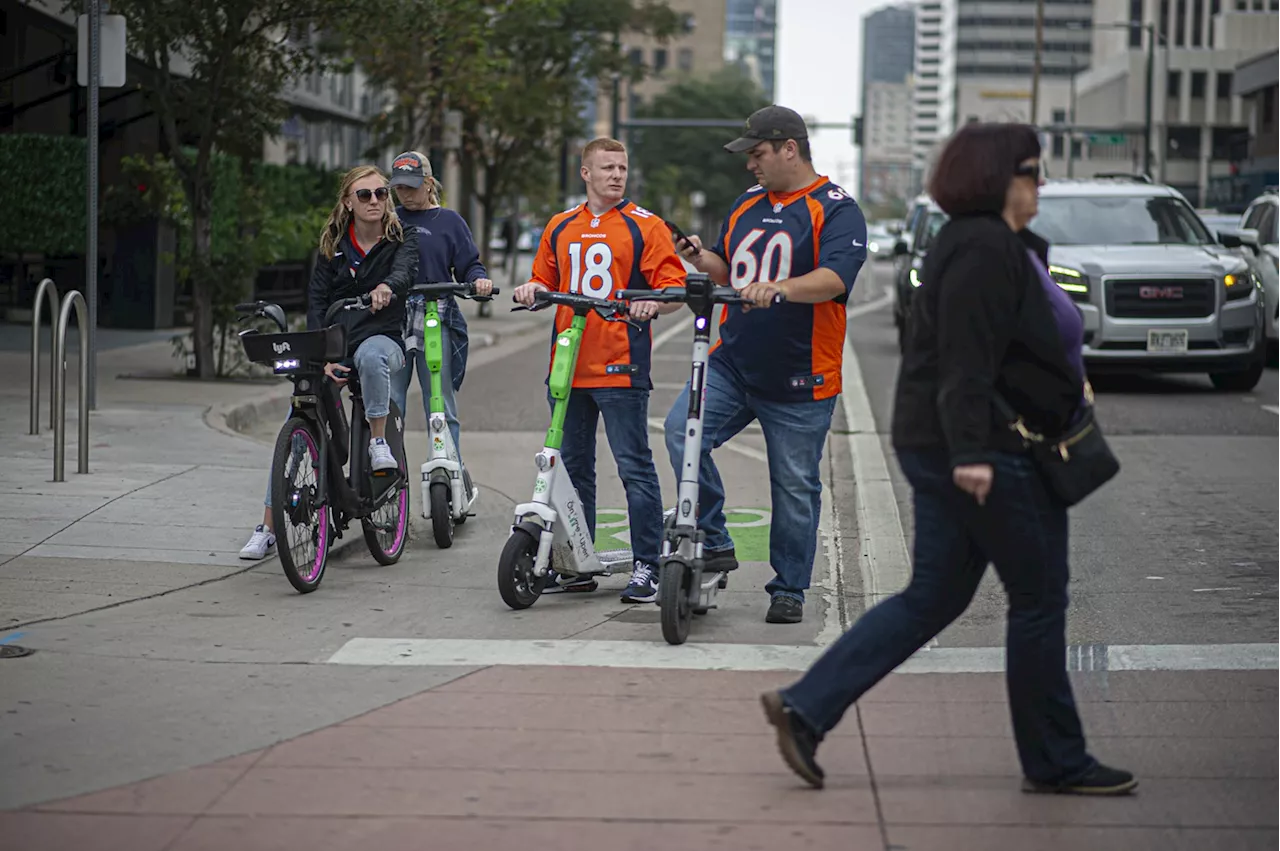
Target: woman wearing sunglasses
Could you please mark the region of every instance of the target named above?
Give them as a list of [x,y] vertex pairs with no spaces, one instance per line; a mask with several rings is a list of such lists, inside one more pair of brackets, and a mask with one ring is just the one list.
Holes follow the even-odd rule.
[[[319,240],[320,256],[308,287],[308,330],[320,329],[328,307],[337,300],[370,295],[370,309],[339,311],[333,321],[346,327],[348,359],[358,372],[371,436],[369,451],[371,471],[394,469],[398,463],[385,439],[385,424],[390,408],[393,375],[405,366],[403,331],[405,296],[418,271],[417,232],[403,228],[390,202],[388,182],[382,172],[374,166],[357,166],[344,175],[336,202]],[[271,518],[272,495],[269,480],[263,520],[240,553],[242,559],[260,559],[276,544]],[[325,366],[325,374],[338,385],[346,384],[348,365],[331,363]]]

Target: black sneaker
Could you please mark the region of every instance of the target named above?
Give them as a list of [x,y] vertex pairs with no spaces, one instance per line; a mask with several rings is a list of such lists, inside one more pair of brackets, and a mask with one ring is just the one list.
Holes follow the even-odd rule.
[[778,748],[784,760],[793,771],[813,787],[819,789],[823,788],[826,774],[816,762],[816,750],[820,739],[785,703],[780,693],[775,690],[762,694],[761,700],[768,722],[776,728]]
[[553,573],[542,590],[543,595],[566,593],[592,592],[598,589],[598,583],[593,577],[589,576],[568,577]]
[[789,624],[800,623],[803,618],[803,604],[794,598],[784,595],[774,596],[766,616],[766,623]]
[[704,569],[713,572],[725,572],[736,570],[740,564],[736,559],[735,548],[731,547],[725,550],[714,551],[710,550],[704,550]]
[[1023,778],[1022,792],[1034,794],[1066,794],[1104,796],[1117,796],[1130,794],[1139,783],[1132,773],[1098,764],[1088,773],[1077,780],[1062,784],[1049,784],[1041,783]]

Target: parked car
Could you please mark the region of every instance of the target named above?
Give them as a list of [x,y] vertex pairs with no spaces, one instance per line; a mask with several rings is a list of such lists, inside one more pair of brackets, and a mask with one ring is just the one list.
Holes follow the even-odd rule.
[[1263,283],[1244,258],[1213,236],[1178,190],[1134,177],[1082,180],[1052,180],[1040,189],[1039,213],[1030,226],[1050,241],[1050,273],[1081,309],[1085,326],[1085,358],[1088,370],[1117,369],[1207,373],[1217,389],[1235,392],[1251,391],[1263,374],[1266,352]]
[[884,225],[869,225],[868,230],[867,253],[874,261],[885,261],[892,260],[893,256],[892,250],[896,239]]

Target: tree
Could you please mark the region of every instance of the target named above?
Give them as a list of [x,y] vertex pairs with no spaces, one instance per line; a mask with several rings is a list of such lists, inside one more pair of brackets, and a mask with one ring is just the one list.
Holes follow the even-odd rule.
[[596,82],[617,75],[635,81],[643,78],[646,69],[628,61],[620,46],[624,34],[645,34],[664,42],[679,30],[682,19],[662,0],[507,0],[490,21],[488,37],[496,74],[486,96],[464,107],[466,153],[485,177],[477,196],[489,223],[501,202],[550,181],[558,163],[561,143],[582,134],[580,111],[584,101],[595,95]]
[[207,379],[215,374],[213,332],[215,291],[224,290],[254,273],[243,261],[218,259],[212,250],[215,155],[220,152],[257,160],[264,136],[277,134],[287,111],[280,95],[286,85],[319,67],[321,60],[308,27],[323,27],[342,4],[334,0],[219,0],[215,2],[175,2],[171,0],[112,0],[112,12],[128,18],[130,49],[145,61],[144,91],[159,121],[167,155],[172,162],[190,212],[191,261],[190,268],[194,314],[193,340],[198,377]]
[[[696,189],[705,193],[708,216],[726,216],[733,201],[755,182],[746,170],[743,156],[728,154],[722,146],[737,135],[730,128],[651,128],[634,130],[630,149],[632,161],[644,178],[644,197],[657,208],[663,206],[653,199],[669,198],[677,205]],[[770,103],[753,81],[737,68],[726,68],[706,78],[685,80],[675,83],[638,111],[638,117],[651,118],[728,119],[745,122],[748,115]],[[657,209],[663,214],[671,215],[670,211]]]
[[488,79],[498,69],[486,48],[487,28],[493,11],[477,0],[387,0],[377,6],[377,14],[371,18],[368,7],[352,4],[337,27],[329,47],[360,65],[370,84],[391,94],[390,106],[370,122],[379,149],[386,143],[400,150],[426,150],[439,141],[445,111],[453,103],[468,103],[484,99]]

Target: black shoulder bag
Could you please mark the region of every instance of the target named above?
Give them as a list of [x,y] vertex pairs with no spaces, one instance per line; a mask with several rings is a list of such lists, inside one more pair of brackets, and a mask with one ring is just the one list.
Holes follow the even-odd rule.
[[1020,436],[1049,490],[1068,506],[1074,506],[1106,483],[1118,473],[1120,466],[1095,419],[1092,389],[1086,380],[1084,415],[1063,433],[1052,437],[1030,431],[1024,420],[997,391],[994,395],[994,402],[1001,415],[1009,420],[1009,429]]

